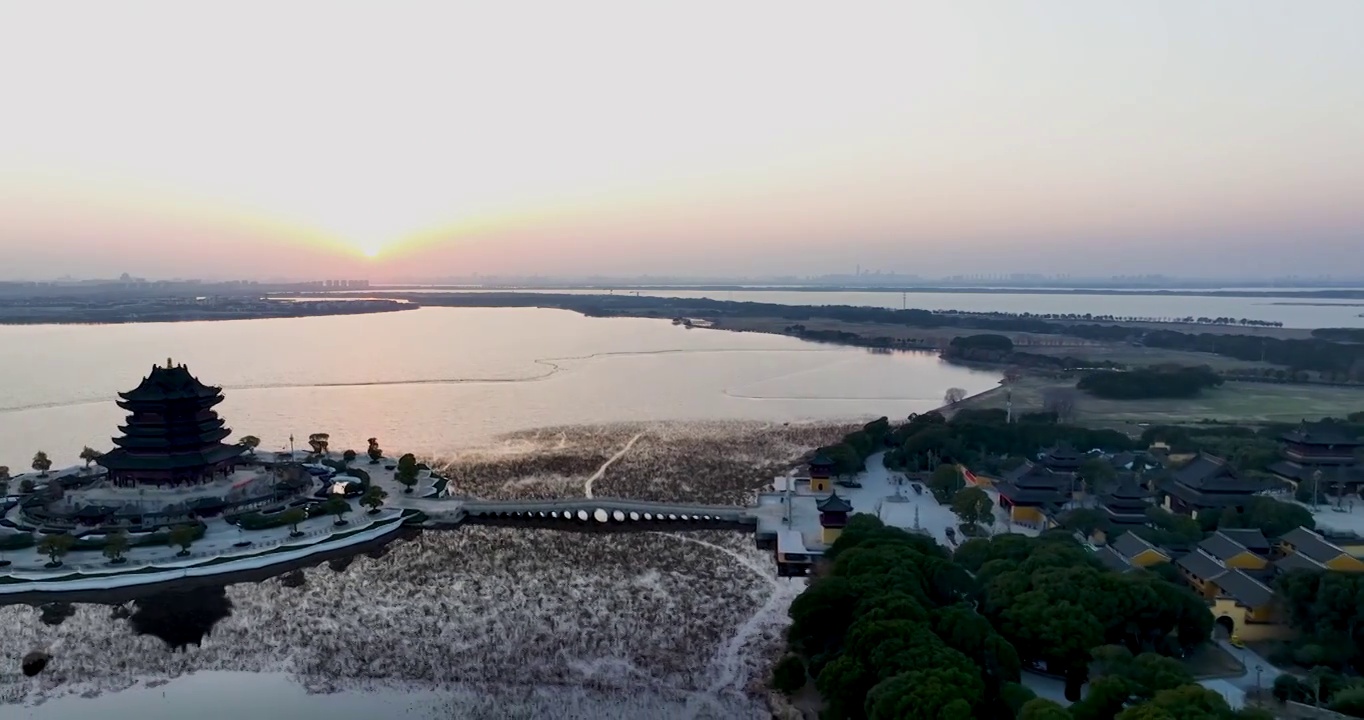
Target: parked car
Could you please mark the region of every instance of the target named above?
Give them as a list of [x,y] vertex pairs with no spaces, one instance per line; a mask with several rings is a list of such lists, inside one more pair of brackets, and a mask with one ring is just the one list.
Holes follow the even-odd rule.
[[923,491],[923,486],[918,483],[913,483],[912,487],[914,491],[917,495],[922,495]]

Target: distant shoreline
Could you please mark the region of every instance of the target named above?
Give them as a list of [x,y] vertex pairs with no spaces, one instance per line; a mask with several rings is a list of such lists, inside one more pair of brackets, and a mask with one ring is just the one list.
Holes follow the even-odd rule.
[[0,325],[96,325],[278,319],[383,313],[417,309],[418,304],[386,299],[346,302],[322,300],[311,302],[297,302],[289,300],[248,302],[241,307],[199,307],[178,302],[157,302],[130,304],[87,305],[73,306],[69,303],[44,303],[40,301],[23,304],[0,304]]
[[936,286],[821,286],[683,285],[581,284],[557,285],[485,285],[476,287],[449,285],[384,285],[376,284],[361,293],[396,293],[433,290],[455,292],[557,292],[561,291],[622,292],[656,292],[667,291],[710,292],[715,291],[742,292],[843,293],[855,292],[901,294],[931,294],[1103,295],[1124,296],[1221,297],[1326,299],[1364,299],[1364,289],[1274,290],[1125,289],[1053,288],[1038,287],[1034,288]]

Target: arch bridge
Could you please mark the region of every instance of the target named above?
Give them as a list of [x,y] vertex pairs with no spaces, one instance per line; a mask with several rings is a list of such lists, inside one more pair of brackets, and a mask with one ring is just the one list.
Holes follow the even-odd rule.
[[666,503],[610,498],[573,498],[536,501],[465,501],[460,511],[463,521],[507,525],[546,526],[561,527],[566,524],[605,529],[696,529],[750,526],[757,523],[747,507]]

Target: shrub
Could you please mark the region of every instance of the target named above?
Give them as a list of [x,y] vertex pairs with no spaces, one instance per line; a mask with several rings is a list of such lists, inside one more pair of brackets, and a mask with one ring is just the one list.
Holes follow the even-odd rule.
[[33,547],[37,541],[31,533],[13,533],[9,534],[0,535],[0,551],[25,549]]
[[806,666],[799,656],[793,655],[787,655],[774,667],[772,685],[776,690],[789,695],[798,691],[806,684],[807,678]]

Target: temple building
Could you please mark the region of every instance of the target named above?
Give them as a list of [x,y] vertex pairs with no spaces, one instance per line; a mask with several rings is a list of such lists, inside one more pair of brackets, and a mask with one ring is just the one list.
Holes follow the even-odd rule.
[[118,428],[124,435],[113,439],[116,448],[96,460],[107,469],[110,482],[118,488],[145,484],[174,486],[207,482],[230,474],[246,448],[221,443],[231,432],[212,408],[223,401],[221,387],[203,385],[183,364],[175,365],[168,359],[166,366],[155,366],[135,389],[119,394],[118,406],[129,412],[126,423]]
[[835,489],[829,496],[818,501],[816,507],[820,514],[821,540],[825,545],[830,545],[840,536],[843,529],[847,525],[849,512],[850,514],[853,508],[852,504],[838,495]]
[[1026,461],[993,484],[999,495],[1000,506],[1008,510],[1011,521],[1041,528],[1046,522],[1047,517],[1062,507],[1070,500],[1074,484],[1074,474],[1055,472],[1041,465]]
[[1072,473],[1077,472],[1082,464],[1090,457],[1086,454],[1080,452],[1067,443],[1061,443],[1041,453],[1039,458],[1042,465],[1053,472],[1062,473]]
[[1207,454],[1200,454],[1183,466],[1175,470],[1162,486],[1165,496],[1165,507],[1170,511],[1195,517],[1204,512],[1220,513],[1229,508],[1243,509],[1253,495],[1264,489],[1258,481],[1242,477],[1223,459]]
[[1148,522],[1147,511],[1151,506],[1149,493],[1139,485],[1135,478],[1129,474],[1121,479],[1115,489],[1101,499],[1101,505],[1110,528],[1109,533],[1116,534],[1120,531],[1142,526]]
[[1282,460],[1270,466],[1270,471],[1296,488],[1302,483],[1319,479],[1321,496],[1358,493],[1364,484],[1364,470],[1357,461],[1356,453],[1364,444],[1359,438],[1335,425],[1323,423],[1313,424],[1303,423],[1300,427],[1280,435]]
[[820,452],[810,460],[808,467],[810,479],[810,492],[815,493],[822,493],[831,491],[831,480],[834,468],[834,462]]

